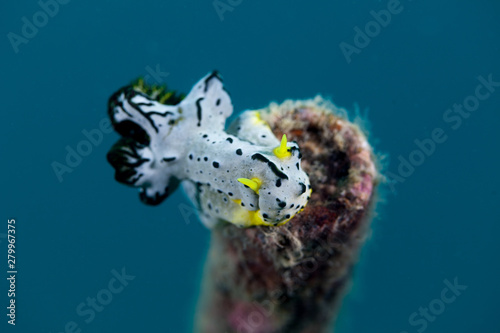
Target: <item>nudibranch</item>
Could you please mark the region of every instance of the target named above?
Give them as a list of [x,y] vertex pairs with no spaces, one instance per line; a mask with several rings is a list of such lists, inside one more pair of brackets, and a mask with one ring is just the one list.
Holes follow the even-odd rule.
[[108,160],[115,169],[115,178],[119,182],[139,188],[141,200],[146,204],[157,205],[165,199],[181,184],[199,211],[200,220],[209,228],[222,220],[243,227],[259,225],[275,226],[284,224],[303,209],[309,200],[312,191],[308,176],[300,166],[301,152],[296,142],[287,142],[285,134],[279,141],[257,111],[245,111],[225,130],[226,119],[232,114],[233,108],[231,100],[217,72],[212,72],[200,80],[185,97],[155,87],[147,86],[140,80],[119,90],[110,97],[108,112],[114,128],[122,137],[112,148],[108,154]]

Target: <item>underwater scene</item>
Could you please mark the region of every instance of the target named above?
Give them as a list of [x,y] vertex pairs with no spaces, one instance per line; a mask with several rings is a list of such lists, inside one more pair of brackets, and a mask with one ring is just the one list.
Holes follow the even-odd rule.
[[500,124],[500,2],[491,0],[473,1],[426,0],[272,1],[221,0],[199,1],[115,1],[35,0],[0,4],[3,108],[0,219],[0,309],[0,333],[47,333],[160,332],[169,333],[419,333],[466,332],[500,333],[500,260],[500,220],[497,129]]

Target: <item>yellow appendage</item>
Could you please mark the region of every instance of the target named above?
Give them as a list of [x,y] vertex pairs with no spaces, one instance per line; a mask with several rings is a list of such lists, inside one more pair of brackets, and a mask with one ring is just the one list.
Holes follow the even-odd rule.
[[248,178],[238,178],[237,180],[241,183],[249,187],[258,194],[259,194],[259,189],[262,183],[262,181],[258,178],[246,179]]
[[288,151],[287,145],[287,141],[286,134],[283,134],[281,141],[280,146],[279,146],[273,150],[273,152],[277,157],[281,159],[290,157],[292,152]]

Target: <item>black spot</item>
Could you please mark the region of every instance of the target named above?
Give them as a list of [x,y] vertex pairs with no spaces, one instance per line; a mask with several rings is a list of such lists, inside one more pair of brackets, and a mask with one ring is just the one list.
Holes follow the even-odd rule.
[[233,193],[232,192],[228,192],[229,197],[230,196],[233,196]]
[[294,206],[294,204],[292,204],[291,203],[290,208],[293,208]]
[[242,150],[241,149],[237,149],[236,152],[237,155],[242,155]]
[[281,208],[285,208],[286,206],[286,202],[281,202],[277,205]]
[[291,217],[290,214],[288,214],[284,217],[287,219],[289,219]]
[[306,189],[306,185],[304,183],[300,182],[299,184],[301,187],[301,191],[300,195],[301,194],[305,193]]
[[197,161],[200,161],[200,158],[198,156]]
[[266,135],[261,135],[262,138],[266,138]]
[[268,218],[269,216],[265,213],[261,216],[263,216],[263,218]]
[[[292,146],[292,148],[291,146],[289,150],[288,148],[288,152],[291,152],[294,157],[295,155],[296,150],[298,152],[300,152],[300,149],[296,146]],[[297,142],[293,141],[291,141],[295,143]]]
[[224,193],[219,189],[216,191],[219,193]]
[[170,157],[166,158],[163,158],[163,161],[167,162],[171,162],[175,160],[177,158],[175,157]]
[[215,168],[219,168],[219,163],[215,161],[213,163],[213,167]]
[[195,105],[196,103],[197,111],[197,115],[198,121],[197,126],[199,127],[201,126],[202,114],[202,109],[200,104],[201,102],[204,98],[202,97],[198,99],[197,98]]
[[209,136],[206,134],[205,134],[201,137],[206,138]]
[[265,163],[269,162],[269,161],[266,157],[259,153],[257,153],[251,156],[252,160],[258,160],[262,162],[266,162]]
[[191,153],[189,156],[190,161],[191,160],[193,159],[193,155]]
[[298,171],[299,169],[299,163],[297,161],[296,165]]
[[204,161],[208,161],[208,157],[204,157]]
[[209,210],[213,209],[212,208],[212,206],[209,202],[208,205]]
[[129,138],[136,141],[142,145],[150,145],[150,138],[146,131],[142,127],[136,123],[129,120],[124,120],[124,121],[114,124],[114,127],[117,132],[124,137]]
[[254,206],[251,202],[250,205],[251,207],[255,207]]
[[233,143],[233,139],[232,138],[227,138],[226,141],[230,142],[228,143]]
[[246,205],[242,202],[241,201],[241,206],[244,207]]
[[254,160],[258,160],[262,162],[268,163],[268,165],[275,174],[279,177],[283,179],[288,179],[288,176],[279,170],[277,166],[272,162],[267,159],[266,157],[259,153],[257,153],[251,156],[251,158]]
[[142,190],[139,195],[142,202],[149,205],[157,205],[167,198],[170,194],[168,186],[164,189],[164,194],[160,194],[159,192],[156,192],[154,196],[148,196],[145,191]]
[[274,173],[279,177],[282,179],[288,179],[288,176],[279,170],[278,169],[276,165],[270,161],[269,160],[268,164],[273,172]]
[[278,179],[276,182],[276,187],[280,187],[282,185],[281,180],[282,179]]
[[210,81],[211,80],[215,78],[222,82],[222,79],[220,77],[218,72],[217,71],[213,71],[204,81],[205,89],[204,87],[204,92],[207,92],[208,88],[208,84]]
[[170,121],[169,119],[168,125],[174,125],[175,124],[175,120],[171,119]]
[[223,199],[226,203],[228,200],[225,196]]
[[216,104],[216,106],[219,106],[221,101],[220,99],[221,98],[217,99]]

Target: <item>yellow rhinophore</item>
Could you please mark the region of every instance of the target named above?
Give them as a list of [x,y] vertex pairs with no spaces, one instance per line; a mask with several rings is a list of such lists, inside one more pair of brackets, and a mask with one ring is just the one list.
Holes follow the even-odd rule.
[[262,183],[262,181],[258,178],[246,179],[248,178],[238,178],[237,180],[241,183],[249,187],[258,194],[259,194],[259,189]]
[[283,134],[281,141],[280,146],[276,147],[273,151],[273,152],[277,157],[281,159],[290,157],[292,152],[288,151],[287,145],[287,141],[286,134]]
[[254,112],[253,115],[252,119],[253,125],[258,125],[265,126],[269,127],[269,125],[266,121],[262,120],[261,116],[259,112]]

